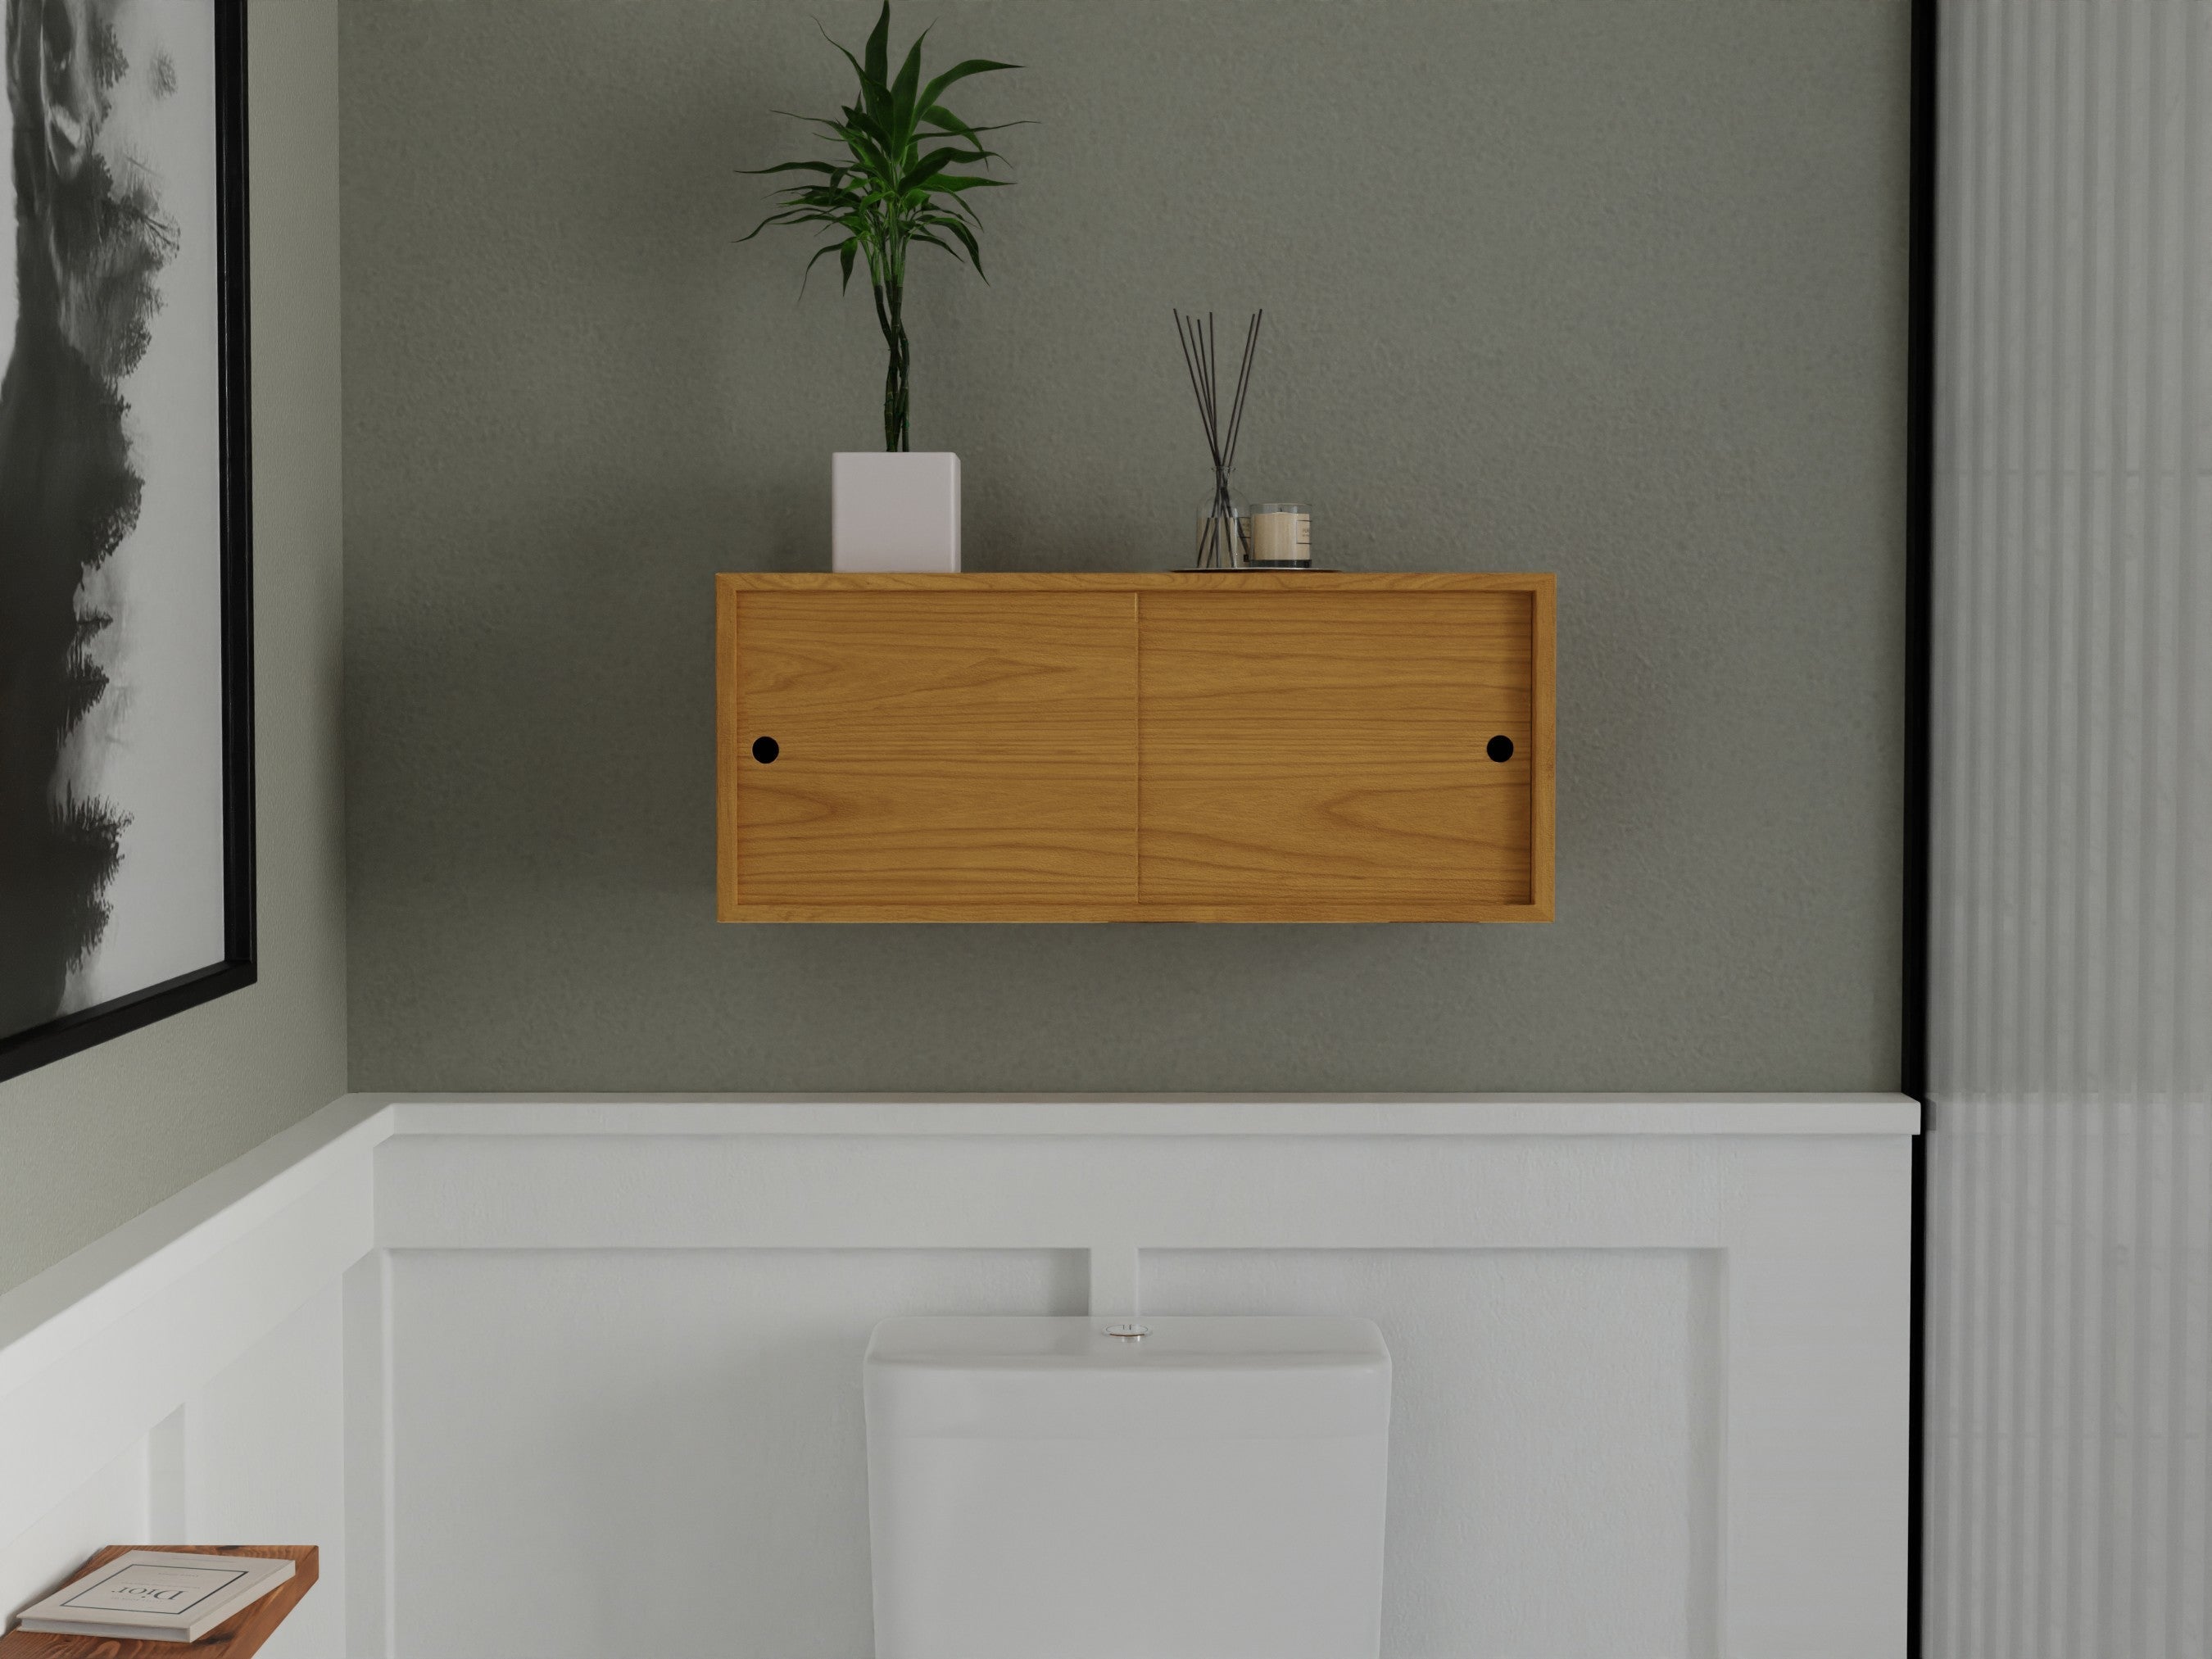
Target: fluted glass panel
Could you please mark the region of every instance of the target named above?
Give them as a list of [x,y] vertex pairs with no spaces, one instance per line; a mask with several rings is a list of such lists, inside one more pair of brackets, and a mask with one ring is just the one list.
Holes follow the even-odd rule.
[[2212,1648],[2212,0],[1943,0],[1941,5],[1929,1254],[1926,1652],[1947,1659],[2206,1659]]

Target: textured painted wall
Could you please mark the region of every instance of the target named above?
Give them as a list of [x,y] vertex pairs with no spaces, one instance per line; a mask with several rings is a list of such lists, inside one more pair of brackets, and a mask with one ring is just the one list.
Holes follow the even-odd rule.
[[719,927],[713,921],[711,574],[827,564],[828,453],[875,441],[882,363],[866,302],[818,279],[799,301],[800,240],[738,241],[763,198],[736,169],[783,157],[799,140],[769,109],[827,106],[845,73],[810,18],[857,42],[872,15],[865,0],[659,0],[634,4],[346,0],[343,60],[352,1079],[356,1088],[1078,1089],[1889,1088],[1897,1075],[1905,34],[1902,4],[1680,0],[1652,4],[970,0],[903,8],[944,60],[986,52],[1032,65],[976,84],[970,118],[1041,118],[1005,137],[1020,183],[987,203],[993,284],[927,265],[915,283],[915,445],[963,453],[969,568],[1161,568],[1178,562],[1207,480],[1168,308],[1269,309],[1241,469],[1249,494],[1310,497],[1322,556],[1356,568],[1555,568],[1560,574],[1559,921],[1539,927]]
[[0,1290],[14,1285],[325,1103],[345,1087],[344,905],[338,704],[341,619],[337,80],[337,0],[253,0],[248,16],[251,192],[260,982],[252,988],[0,1085]]
[[1927,1652],[1935,1659],[2199,1659],[2212,1650],[2212,17],[2199,0],[2059,5],[1953,0],[1942,9],[1938,584],[1929,1376]]

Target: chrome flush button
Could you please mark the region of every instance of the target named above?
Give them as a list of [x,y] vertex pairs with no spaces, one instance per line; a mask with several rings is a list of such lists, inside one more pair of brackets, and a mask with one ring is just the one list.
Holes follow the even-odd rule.
[[1110,1337],[1130,1341],[1141,1340],[1151,1334],[1148,1328],[1135,1322],[1125,1322],[1106,1327],[1103,1334]]

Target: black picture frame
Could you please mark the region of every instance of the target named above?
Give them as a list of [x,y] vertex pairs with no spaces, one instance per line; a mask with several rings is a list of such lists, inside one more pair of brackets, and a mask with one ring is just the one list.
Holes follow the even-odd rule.
[[246,0],[212,0],[215,37],[220,550],[220,575],[224,917],[222,961],[0,1038],[0,1081],[18,1076],[255,983],[257,977],[252,532],[251,356],[249,348]]
[[1929,1146],[1937,1126],[1929,1090],[1933,807],[1935,507],[1937,192],[1941,0],[1911,0],[1910,10],[1907,320],[1905,462],[1905,635],[1899,1090],[1920,1103],[1922,1125],[1911,1141],[1905,1588],[1905,1659],[1921,1659],[1927,1650],[1924,1626],[1928,1560],[1927,1447]]

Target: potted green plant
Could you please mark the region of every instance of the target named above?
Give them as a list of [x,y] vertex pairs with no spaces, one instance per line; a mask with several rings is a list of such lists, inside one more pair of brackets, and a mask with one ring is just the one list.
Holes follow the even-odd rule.
[[903,316],[909,254],[918,245],[939,250],[983,273],[971,192],[1009,183],[969,170],[1001,159],[981,136],[1014,124],[976,127],[944,103],[945,90],[967,77],[1019,66],[980,58],[963,61],[925,82],[922,78],[923,34],[915,38],[896,74],[890,72],[890,4],[886,1],[860,57],[832,40],[858,78],[856,98],[835,117],[802,117],[833,153],[746,171],[759,174],[803,173],[810,177],[776,192],[777,205],[744,240],[774,225],[810,226],[829,234],[805,269],[835,255],[847,290],[856,269],[865,266],[888,355],[884,397],[884,451],[839,453],[833,458],[833,562],[836,568],[958,568],[960,486],[957,454],[910,453],[910,351]]

